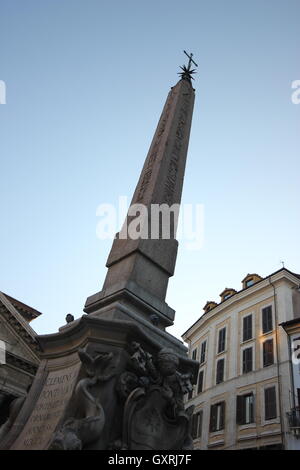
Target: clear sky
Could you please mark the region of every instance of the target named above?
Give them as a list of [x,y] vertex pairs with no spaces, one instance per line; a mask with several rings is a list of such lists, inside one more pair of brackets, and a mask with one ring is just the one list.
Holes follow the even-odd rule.
[[176,311],[175,324],[169,331],[179,336],[203,313],[202,309],[207,300],[218,300],[220,292],[226,287],[240,289],[242,277],[253,272],[265,276],[280,268],[282,259],[290,270],[300,273],[299,159],[300,106],[291,102],[291,83],[300,78],[299,51],[300,0],[109,0],[0,0],[0,80],[5,81],[7,89],[6,105],[0,105],[1,169],[0,290],[44,312],[32,325],[39,334],[55,332],[64,322],[65,315],[70,311],[77,319],[81,314],[86,297],[100,290],[106,273],[105,263],[112,242],[98,239],[96,208],[103,203],[117,204],[120,195],[131,197],[169,89],[177,82],[179,66],[185,62],[184,49],[193,52],[199,68],[195,83],[196,99],[182,202],[205,205],[204,245],[200,251],[190,251],[180,244],[175,277],[170,280],[167,301]]

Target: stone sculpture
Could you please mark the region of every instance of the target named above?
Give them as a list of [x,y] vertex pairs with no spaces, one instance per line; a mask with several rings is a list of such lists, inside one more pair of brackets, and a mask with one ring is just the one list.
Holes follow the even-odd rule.
[[114,373],[113,369],[108,372],[107,370],[111,363],[113,357],[113,353],[102,353],[93,358],[81,348],[78,352],[80,358],[85,368],[87,377],[82,378],[77,384],[74,395],[74,399],[77,404],[77,416],[68,418],[64,423],[60,430],[55,434],[50,448],[57,450],[80,450],[86,445],[98,439],[103,429],[105,422],[105,414],[99,397],[93,395],[93,387],[103,381],[107,381],[113,377]]

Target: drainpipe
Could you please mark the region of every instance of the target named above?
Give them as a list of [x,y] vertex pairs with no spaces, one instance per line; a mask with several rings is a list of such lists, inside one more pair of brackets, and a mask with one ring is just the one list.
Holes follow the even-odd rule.
[[280,413],[280,424],[282,440],[283,447],[285,450],[285,434],[283,424],[284,416],[283,412],[282,395],[282,385],[280,373],[280,359],[279,352],[278,329],[278,316],[276,296],[276,289],[274,283],[272,283],[271,278],[270,276],[269,278],[269,282],[271,286],[272,284],[273,290],[274,303],[275,325],[275,332],[277,364],[278,387],[278,393]]

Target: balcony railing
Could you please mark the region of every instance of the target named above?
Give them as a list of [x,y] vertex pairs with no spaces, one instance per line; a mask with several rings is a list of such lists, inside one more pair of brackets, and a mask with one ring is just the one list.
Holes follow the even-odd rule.
[[294,408],[289,412],[287,414],[289,425],[290,431],[295,432],[293,433],[300,437],[300,408]]

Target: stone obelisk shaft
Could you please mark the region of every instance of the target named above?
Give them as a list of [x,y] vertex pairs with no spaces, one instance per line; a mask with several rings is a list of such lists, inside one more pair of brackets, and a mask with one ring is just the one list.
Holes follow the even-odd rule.
[[[158,317],[158,326],[162,329],[173,324],[174,312],[165,302],[166,293],[169,279],[174,273],[178,243],[174,235],[169,239],[141,239],[121,239],[117,233],[107,261],[108,270],[102,292],[88,298],[85,311],[89,313],[95,312],[100,313],[99,308],[109,298],[115,298],[116,294],[124,290],[149,306],[149,313],[141,312],[141,316],[146,318],[155,313]],[[153,204],[166,204],[171,207],[174,203],[180,205],[192,117],[195,93],[189,79],[181,79],[169,93],[140,176],[131,204],[142,204],[150,210]],[[127,217],[124,226],[128,225],[131,219]]]

